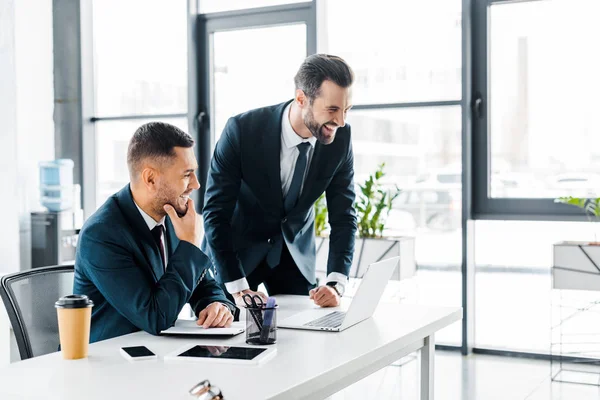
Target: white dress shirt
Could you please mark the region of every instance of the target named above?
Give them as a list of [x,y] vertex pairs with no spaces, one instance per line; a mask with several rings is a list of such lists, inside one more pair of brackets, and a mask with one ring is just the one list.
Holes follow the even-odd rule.
[[[292,104],[291,102],[284,110],[283,115],[281,129],[280,174],[282,187],[282,191],[284,198],[289,190],[293,176],[296,163],[299,153],[297,146],[302,143],[307,142],[311,145],[309,148],[307,156],[308,157],[306,170],[303,179],[301,190],[302,191],[306,177],[308,173],[317,139],[313,135],[309,138],[302,138],[295,132],[291,124],[289,116]],[[234,281],[224,283],[229,293],[234,293],[249,289],[249,285],[245,277]],[[348,279],[344,274],[333,272],[327,276],[326,282],[330,282],[334,281],[345,287]]]
[[161,236],[161,244],[162,244],[165,257],[164,263],[165,269],[168,264],[168,251],[167,244],[165,238],[166,231],[165,218],[167,217],[163,217],[160,221],[156,221],[139,207],[135,201],[134,202],[147,225],[151,232],[157,225],[163,225],[163,233]]

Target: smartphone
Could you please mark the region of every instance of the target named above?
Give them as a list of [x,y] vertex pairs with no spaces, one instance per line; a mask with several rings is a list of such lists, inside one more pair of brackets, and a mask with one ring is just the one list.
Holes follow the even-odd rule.
[[158,357],[150,350],[144,346],[135,346],[133,347],[122,347],[120,350],[121,353],[126,359],[134,361],[143,360],[155,359]]

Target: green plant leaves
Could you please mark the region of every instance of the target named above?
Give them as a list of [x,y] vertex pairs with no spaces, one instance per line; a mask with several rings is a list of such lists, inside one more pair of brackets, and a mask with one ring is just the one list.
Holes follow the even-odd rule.
[[317,200],[315,203],[315,233],[317,236],[321,236],[323,232],[326,228],[327,222],[327,205],[325,196],[324,192]]
[[[358,227],[359,237],[366,238],[381,237],[385,227],[385,219],[389,214],[392,208],[394,201],[402,191],[395,185],[393,189],[385,188],[380,180],[385,176],[384,168],[386,163],[382,163],[377,167],[376,171],[367,178],[363,184],[358,185],[359,189],[355,203],[355,209],[357,213]],[[327,221],[327,206],[325,196],[323,193],[315,203],[315,234],[319,236],[326,229]]]
[[361,193],[357,196],[357,200],[355,205],[358,216],[359,236],[364,238],[381,237],[385,226],[385,219],[391,210],[394,199],[399,195],[400,191],[396,185],[394,190],[385,189],[380,181],[385,175],[384,168],[386,163],[382,163],[378,167],[376,171],[367,178],[364,185],[360,185]]
[[592,216],[599,220],[600,220],[600,198],[581,198],[568,196],[566,197],[560,197],[554,200],[556,203],[560,203],[575,206],[582,209],[588,216]]

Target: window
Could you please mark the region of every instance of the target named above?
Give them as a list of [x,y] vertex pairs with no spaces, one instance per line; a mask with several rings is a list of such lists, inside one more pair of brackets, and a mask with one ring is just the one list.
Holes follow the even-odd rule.
[[104,0],[93,2],[96,94],[96,116],[108,116],[171,113],[187,113],[187,46],[186,1],[136,0],[121,1],[117,0]]
[[[213,71],[215,123],[214,130],[214,144],[218,140],[227,121],[230,117],[252,109],[276,104],[294,98],[294,75],[306,56],[306,24],[278,25],[266,27],[213,32]],[[259,62],[249,62],[249,60],[262,60]]]
[[[476,1],[473,24],[473,70],[476,107],[473,129],[474,149],[473,213],[476,219],[577,219],[580,214],[577,209],[554,203],[553,198],[561,196],[596,197],[600,195],[600,137],[597,133],[600,127],[596,111],[600,104],[595,94],[600,88],[600,60],[592,49],[595,45],[594,39],[600,32],[594,17],[600,10],[600,3],[592,0],[544,0],[519,2],[497,1]],[[576,14],[578,18],[564,18]]]
[[[323,24],[318,37],[319,51],[339,55],[347,61],[356,73],[353,88],[353,108],[348,114],[348,122],[352,127],[356,183],[361,184],[381,163],[385,163],[383,183],[391,188],[397,185],[401,192],[395,201],[388,217],[384,234],[388,236],[416,235],[415,254],[418,270],[412,289],[401,284],[403,301],[461,307],[462,218],[461,214],[462,200],[462,51],[461,2],[444,0],[422,2],[405,0],[393,1],[378,0],[370,3],[329,0],[323,3]],[[458,346],[461,342],[461,323],[456,323],[436,335],[436,342]]]
[[[413,228],[425,231],[452,231],[458,229],[461,223],[461,181],[462,177],[461,164],[461,114],[459,105],[451,107],[407,108],[372,110],[353,110],[349,113],[348,122],[352,127],[356,182],[361,183],[372,173],[378,164],[385,163],[385,176],[382,182],[392,187],[396,185],[403,191],[394,203],[394,207],[388,218],[387,227],[389,235],[405,233]],[[460,256],[456,261],[460,263]]]
[[[529,197],[554,198],[560,196],[600,196],[600,119],[596,116],[600,103],[596,94],[600,89],[600,58],[593,49],[600,34],[596,16],[600,13],[600,3],[594,0],[559,0],[501,4],[493,4],[490,8],[490,97],[491,197]],[[572,13],[577,9],[577,18],[564,18]]]
[[418,1],[412,0],[373,0],[369,2],[349,2],[345,0],[328,0],[324,2],[324,31],[319,39],[320,48],[342,57],[352,66],[356,75],[356,80],[353,90],[354,104],[371,104],[452,100],[461,99],[461,1],[453,0]]
[[[552,307],[559,303],[552,296],[561,296],[557,291],[552,291],[552,278],[551,273],[553,244],[562,241],[593,241],[599,232],[595,224],[583,222],[527,221],[498,221],[480,220],[475,222],[474,249],[476,269],[475,286],[475,347],[548,354],[550,350]],[[571,291],[571,297],[583,300],[592,298],[597,302],[597,292]],[[579,335],[563,339],[563,343],[573,339],[574,343],[586,339],[579,330]],[[585,322],[593,325],[595,320],[591,318]]]
[[172,123],[187,132],[187,8],[186,0],[169,1],[155,0],[129,0],[124,2],[115,0],[93,1],[93,22],[95,97],[95,114],[96,128],[95,157],[87,157],[84,162],[96,162],[96,207],[100,206],[106,198],[117,191],[129,181],[126,159],[128,141],[139,125],[151,121],[161,121]]

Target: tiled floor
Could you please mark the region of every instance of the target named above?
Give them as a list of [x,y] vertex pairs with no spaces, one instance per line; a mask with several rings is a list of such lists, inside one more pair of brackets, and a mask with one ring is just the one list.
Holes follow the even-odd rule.
[[[600,387],[573,384],[550,382],[550,363],[546,361],[485,355],[472,355],[465,358],[457,352],[449,351],[436,351],[435,370],[435,398],[443,400],[582,400],[600,399]],[[397,399],[410,400],[419,400],[418,359],[414,356],[410,356],[398,362],[403,366],[392,365],[374,374],[330,397],[330,400]]]

